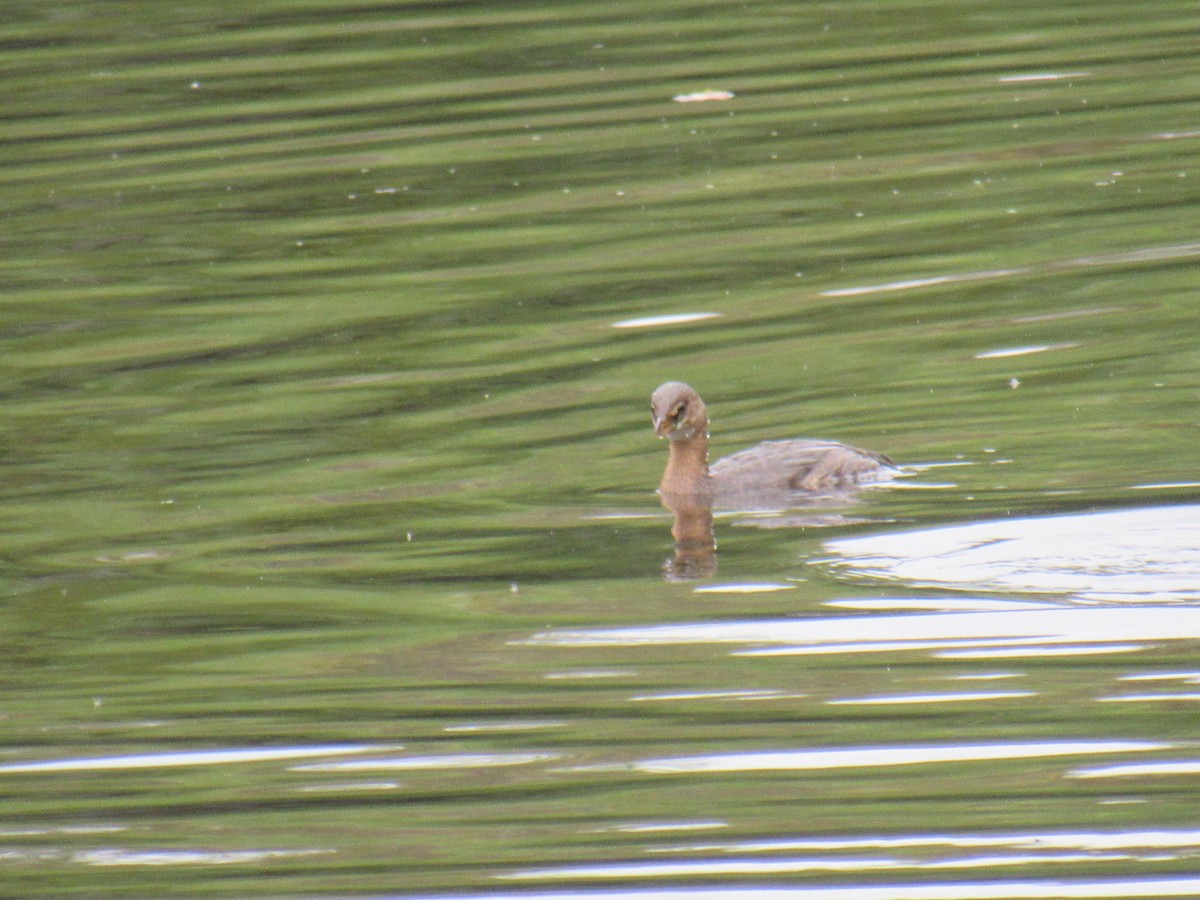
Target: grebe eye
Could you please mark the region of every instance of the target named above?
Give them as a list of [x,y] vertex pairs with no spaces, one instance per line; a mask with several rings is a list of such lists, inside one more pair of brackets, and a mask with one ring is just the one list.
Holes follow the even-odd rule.
[[672,420],[677,424],[682,420],[687,410],[687,403],[680,403],[672,414]]

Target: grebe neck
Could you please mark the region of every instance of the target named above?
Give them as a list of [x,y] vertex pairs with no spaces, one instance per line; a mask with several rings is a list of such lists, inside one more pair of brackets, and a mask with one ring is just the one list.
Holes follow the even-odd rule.
[[669,458],[660,486],[660,491],[665,494],[696,494],[707,493],[710,488],[710,474],[708,465],[707,432],[701,431],[689,438],[670,441]]

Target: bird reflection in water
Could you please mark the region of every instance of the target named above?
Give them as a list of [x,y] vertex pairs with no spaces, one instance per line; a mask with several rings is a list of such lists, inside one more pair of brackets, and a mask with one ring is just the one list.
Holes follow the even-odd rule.
[[[833,441],[819,440],[767,441],[708,465],[708,416],[706,406],[693,388],[680,382],[667,382],[652,394],[652,415],[656,435],[669,440],[669,457],[659,489],[662,505],[673,514],[674,556],[663,565],[668,580],[692,580],[711,575],[716,569],[716,545],[713,526],[713,508],[740,511],[822,507],[847,504],[864,485],[889,481],[901,473],[889,457]],[[772,527],[848,524],[851,520],[835,515],[796,515],[769,520]]]

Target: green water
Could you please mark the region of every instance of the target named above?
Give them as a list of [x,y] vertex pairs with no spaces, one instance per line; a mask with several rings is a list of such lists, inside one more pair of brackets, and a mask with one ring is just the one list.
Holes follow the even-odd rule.
[[[531,639],[560,629],[847,616],[828,601],[942,595],[907,585],[853,580],[822,564],[826,539],[1004,517],[1195,502],[1200,152],[1200,74],[1192,3],[650,3],[4,3],[0,399],[3,527],[0,543],[0,892],[7,896],[277,896],[774,885],[860,885],[962,880],[1167,878],[1195,872],[1200,838],[1179,850],[975,866],[587,875],[530,872],[746,854],[739,841],[889,835],[1184,830],[1197,826],[1194,774],[1117,781],[1067,777],[1079,765],[1193,757],[1196,702],[1100,702],[1135,676],[1191,670],[1194,640],[1149,642],[1130,652],[967,663],[916,649],[756,658],[717,644],[575,646]],[[702,585],[770,582],[788,591],[708,594],[662,578],[671,522],[653,493],[666,453],[649,428],[649,392],[670,379],[692,382],[709,402],[715,456],[766,438],[820,435],[883,451],[904,463],[961,463],[916,474],[918,489],[871,493],[842,528],[759,528],[718,517],[718,571]],[[822,771],[648,775],[638,761],[736,752],[1048,740],[1165,742],[1172,750]],[[987,702],[855,707],[828,700],[953,688],[955,678],[1001,673],[1025,695]],[[23,763],[262,748],[311,748],[302,758],[22,770]],[[711,312],[691,322],[624,327],[631,319]],[[319,768],[356,758],[399,761],[367,770]],[[680,103],[673,96],[727,90],[732,99]]]

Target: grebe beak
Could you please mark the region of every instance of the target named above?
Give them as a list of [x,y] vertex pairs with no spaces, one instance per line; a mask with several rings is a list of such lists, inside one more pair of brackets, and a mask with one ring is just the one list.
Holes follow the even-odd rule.
[[668,437],[672,428],[671,418],[664,413],[662,414],[655,414],[653,418],[654,429],[656,434],[660,439]]

